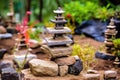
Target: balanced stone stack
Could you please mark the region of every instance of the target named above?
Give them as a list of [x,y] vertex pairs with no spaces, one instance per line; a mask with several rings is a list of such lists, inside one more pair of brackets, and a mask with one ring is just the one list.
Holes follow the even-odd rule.
[[51,28],[46,28],[46,32],[52,35],[45,37],[44,36],[43,43],[43,44],[47,44],[45,45],[41,45],[40,50],[47,54],[50,54],[50,59],[48,60],[34,59],[29,62],[31,72],[35,75],[38,76],[64,76],[69,73],[71,74],[78,75],[82,71],[83,67],[82,62],[79,58],[80,57],[76,56],[78,57],[70,56],[72,53],[72,47],[69,45],[74,42],[67,36],[67,33],[69,33],[72,31],[67,27],[65,27],[65,25],[67,22],[64,18],[62,14],[65,12],[59,7],[58,9],[53,11],[56,14],[55,19],[56,20],[51,20],[51,22],[55,23],[55,27]]
[[107,30],[105,32],[105,42],[106,52],[110,54],[113,52],[114,48],[113,41],[112,43],[113,39],[115,39],[117,31],[116,30],[116,26],[114,24],[114,19],[112,18],[110,23],[107,27]]
[[47,28],[46,31],[47,32],[51,34],[54,34],[50,37],[45,37],[44,42],[45,43],[46,43],[52,52],[51,53],[53,54],[51,54],[53,58],[59,57],[63,56],[70,55],[72,51],[72,48],[68,46],[65,46],[72,43],[73,42],[66,34],[71,32],[71,30],[67,27],[65,27],[65,25],[67,22],[64,18],[62,14],[65,12],[59,7],[58,9],[53,11],[56,15],[55,18],[55,20],[51,20],[51,22],[55,23],[55,27],[53,28]]

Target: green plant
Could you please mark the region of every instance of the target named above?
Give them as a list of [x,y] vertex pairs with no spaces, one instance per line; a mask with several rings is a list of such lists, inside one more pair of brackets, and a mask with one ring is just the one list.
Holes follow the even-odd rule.
[[96,19],[106,20],[107,18],[114,15],[114,11],[113,8],[109,8],[110,4],[109,4],[105,7],[104,5],[103,7],[98,4],[98,3],[90,1],[74,1],[73,3],[73,1],[69,3],[64,5],[65,15],[70,14],[71,14],[71,15],[75,20],[76,22],[80,23],[84,20],[87,20],[95,18]]
[[119,56],[120,56],[120,38],[116,39],[113,40],[114,48],[114,55]]
[[43,27],[36,27],[35,30],[29,30],[30,38],[38,41],[41,41],[40,35],[43,31]]
[[78,55],[82,61],[83,63],[84,70],[87,70],[90,66],[90,64],[94,62],[94,57],[95,49],[89,45],[84,45],[84,48],[82,48],[79,44],[75,44],[71,47],[73,47],[73,50],[72,55],[75,56],[73,55]]

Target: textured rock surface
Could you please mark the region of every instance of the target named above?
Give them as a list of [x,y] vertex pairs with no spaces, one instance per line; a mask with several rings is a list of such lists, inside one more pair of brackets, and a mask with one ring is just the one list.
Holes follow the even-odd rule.
[[84,80],[100,80],[100,74],[84,74],[84,76],[83,74]]
[[0,26],[0,34],[3,34],[7,32],[7,30],[2,26]]
[[76,61],[74,57],[72,56],[68,56],[70,57],[66,57],[56,58],[55,61],[58,65],[71,65],[75,63]]
[[105,71],[104,74],[104,79],[106,80],[110,79],[114,79],[115,80],[117,76],[117,72],[116,71],[108,70],[109,71]]
[[57,76],[58,74],[58,65],[55,63],[51,61],[47,61],[38,59],[32,59],[29,63],[31,71],[34,75],[39,76]]
[[60,57],[70,55],[72,54],[72,48],[70,47],[54,47],[56,48],[51,48],[50,47],[51,51],[52,58]]
[[62,76],[66,76],[64,75],[68,74],[68,66],[66,65],[62,66],[59,66],[59,75]]

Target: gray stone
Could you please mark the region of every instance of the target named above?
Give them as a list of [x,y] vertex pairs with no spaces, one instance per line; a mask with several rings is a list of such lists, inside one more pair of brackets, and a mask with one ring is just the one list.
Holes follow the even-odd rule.
[[29,62],[30,68],[30,69],[33,75],[38,76],[57,76],[58,74],[58,66],[55,62],[51,61],[47,61],[38,59],[33,59]]
[[105,80],[112,79],[116,79],[117,75],[117,72],[112,70],[107,70],[109,71],[105,71],[104,74],[104,78]]
[[34,40],[30,40],[30,45],[31,43],[30,48],[32,48],[33,49],[39,47],[40,45],[38,41]]
[[72,56],[68,56],[70,57],[66,57],[56,58],[55,61],[58,65],[71,65],[75,63],[76,61],[74,57]]
[[47,28],[47,32],[50,33],[54,34],[57,33],[68,33],[72,31],[67,27],[62,28],[64,29],[57,29],[59,30],[52,28]]
[[0,34],[5,34],[7,31],[3,26],[0,26]]
[[68,66],[66,65],[62,66],[59,66],[59,74],[60,76],[64,76],[68,74]]
[[[47,45],[50,46],[61,45],[72,44],[73,42],[69,37],[65,36],[64,37],[60,39],[61,38],[55,39],[51,38],[53,37],[45,38],[45,40]],[[44,43],[45,43],[45,42],[44,41]]]
[[100,80],[100,74],[84,74],[84,76],[83,74],[84,80]]
[[0,39],[2,39],[11,38],[12,36],[12,34],[8,33],[4,33],[6,34],[0,34]]
[[[15,63],[19,63],[18,62],[21,64],[22,64],[25,58],[25,55],[27,54],[24,54],[20,55],[15,55],[13,61],[14,59]],[[38,58],[37,57],[36,55],[32,54],[28,54],[27,56],[26,63],[31,60],[34,59]]]
[[50,48],[52,57],[53,58],[65,56],[71,55],[72,53],[72,47],[57,47],[53,48]]

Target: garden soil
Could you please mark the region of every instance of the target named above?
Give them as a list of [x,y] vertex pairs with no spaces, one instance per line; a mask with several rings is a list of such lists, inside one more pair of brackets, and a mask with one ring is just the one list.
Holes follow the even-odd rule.
[[[29,69],[24,69],[23,72],[25,75],[26,80],[83,80],[83,76],[81,75],[85,74],[85,71],[82,71],[79,75],[75,76],[76,75],[71,75],[69,74],[63,77],[58,76],[54,77],[46,77],[48,76],[40,77],[36,77],[32,75]],[[118,80],[120,80],[120,68],[115,68],[117,67],[113,66],[112,62],[113,63],[112,61],[108,61],[99,59],[94,59],[96,60],[95,63],[91,64],[91,65],[90,69],[94,69],[98,71],[101,75],[101,80],[105,80],[103,78],[103,72],[106,70],[116,70],[118,73]],[[75,43],[77,43],[81,45],[83,48],[85,44],[88,44],[94,47],[97,52],[104,44],[103,42],[99,42],[88,37],[77,35],[73,35]],[[16,35],[15,35],[10,39],[1,39],[0,42],[0,49],[4,48],[8,50],[8,54],[5,54],[4,59],[11,60],[11,56],[13,47],[15,43],[15,41]],[[38,55],[39,58],[41,55]]]

